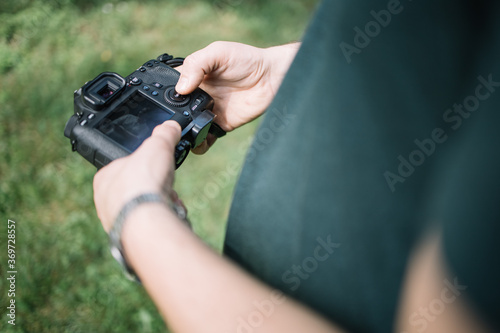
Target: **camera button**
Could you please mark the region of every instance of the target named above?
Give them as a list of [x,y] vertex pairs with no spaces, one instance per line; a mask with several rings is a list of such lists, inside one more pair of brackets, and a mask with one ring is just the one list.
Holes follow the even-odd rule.
[[175,107],[179,107],[184,106],[188,104],[190,100],[190,95],[181,95],[175,91],[175,86],[171,86],[166,89],[166,90],[164,94],[165,101],[171,105]]
[[172,90],[169,96],[172,100],[177,102],[181,102],[185,101],[186,97],[178,93],[174,90]]
[[153,67],[153,63],[148,62],[146,65],[146,66],[151,67]]
[[163,85],[157,82],[154,82],[153,85],[154,86],[159,89],[160,89],[164,86]]
[[158,95],[158,91],[153,91],[150,93],[154,96],[157,96]]
[[146,70],[147,69],[143,66],[142,65],[139,69],[140,72],[145,72]]
[[85,126],[87,124],[87,120],[82,120],[80,123],[81,126]]
[[147,91],[150,90],[150,87],[146,85],[142,87],[144,88],[143,89]]
[[133,77],[130,82],[133,85],[138,85],[143,81],[139,79],[140,78],[134,77]]
[[95,116],[95,114],[89,114],[87,118],[89,120],[93,119]]
[[184,116],[189,117],[190,115],[191,114],[187,111],[184,111],[183,114]]
[[203,100],[203,99],[199,97],[197,98],[196,98],[192,106],[191,105],[191,110],[194,111],[195,111],[202,102]]

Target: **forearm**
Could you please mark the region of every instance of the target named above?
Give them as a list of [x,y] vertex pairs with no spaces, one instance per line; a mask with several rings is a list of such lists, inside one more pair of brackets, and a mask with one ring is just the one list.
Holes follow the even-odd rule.
[[[436,233],[420,245],[410,261],[398,311],[396,332],[419,333],[419,332],[436,333],[444,332],[465,333],[469,332],[482,333],[492,332],[484,324],[467,299],[467,292],[468,286],[464,285],[462,281],[448,272],[441,252],[440,241],[440,235]],[[442,306],[442,311],[436,311],[435,303]]]
[[122,239],[128,259],[140,277],[145,287],[171,328],[177,332],[236,332],[240,318],[246,319],[252,312],[257,311],[253,302],[271,301],[274,307],[272,314],[265,318],[259,327],[252,327],[255,332],[340,332],[319,316],[289,298],[277,301],[276,292],[258,281],[227,260],[213,252],[204,244],[166,208],[158,204],[145,204],[132,212],[123,231]]

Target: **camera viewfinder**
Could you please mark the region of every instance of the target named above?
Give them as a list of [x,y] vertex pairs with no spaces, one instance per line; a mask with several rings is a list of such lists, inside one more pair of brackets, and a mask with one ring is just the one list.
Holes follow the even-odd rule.
[[90,82],[84,87],[82,95],[87,105],[91,107],[94,110],[101,110],[104,106],[109,104],[121,91],[125,86],[125,81],[122,77],[115,73],[101,73],[97,78]]
[[115,89],[108,84],[106,84],[103,88],[98,91],[97,93],[105,99],[107,99],[116,91],[116,87]]

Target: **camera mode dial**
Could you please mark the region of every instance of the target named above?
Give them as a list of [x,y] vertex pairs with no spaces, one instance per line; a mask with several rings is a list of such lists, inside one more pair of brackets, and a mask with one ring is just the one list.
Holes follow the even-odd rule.
[[176,92],[175,90],[175,86],[171,86],[166,89],[164,94],[164,98],[166,102],[175,107],[180,107],[184,106],[188,104],[190,100],[190,96],[188,95],[182,95]]

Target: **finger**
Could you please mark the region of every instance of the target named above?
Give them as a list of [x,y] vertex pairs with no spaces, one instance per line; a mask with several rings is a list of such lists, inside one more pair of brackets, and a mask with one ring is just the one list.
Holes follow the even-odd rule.
[[207,141],[208,140],[204,140],[201,144],[191,150],[194,154],[201,155],[207,152],[209,148]]
[[181,133],[182,129],[179,123],[173,120],[169,120],[155,127],[152,133],[152,137],[158,137],[168,141],[168,142],[172,141],[176,144],[178,143],[181,137]]
[[93,185],[94,199],[96,199],[96,196],[104,190],[107,186],[107,180],[109,179],[110,171],[111,173],[110,168],[112,169],[116,169],[116,165],[115,165],[117,160],[113,161],[113,162],[108,164],[102,168],[98,170],[94,176],[93,181]]
[[217,139],[218,138],[214,135],[210,133],[208,133],[207,138],[198,146],[193,149],[192,150],[193,153],[199,155],[206,153],[209,149],[215,142]]
[[155,127],[151,136],[151,137],[144,141],[144,142],[137,150],[137,154],[146,155],[160,155],[167,154],[173,158],[174,151],[176,146],[180,139],[181,135],[181,128],[179,124],[175,121],[169,120]]
[[181,75],[176,87],[176,91],[184,95],[188,94],[195,90],[202,82],[205,76],[220,67],[221,60],[225,58],[225,48],[223,43],[218,43],[216,42],[188,56],[184,61]]

